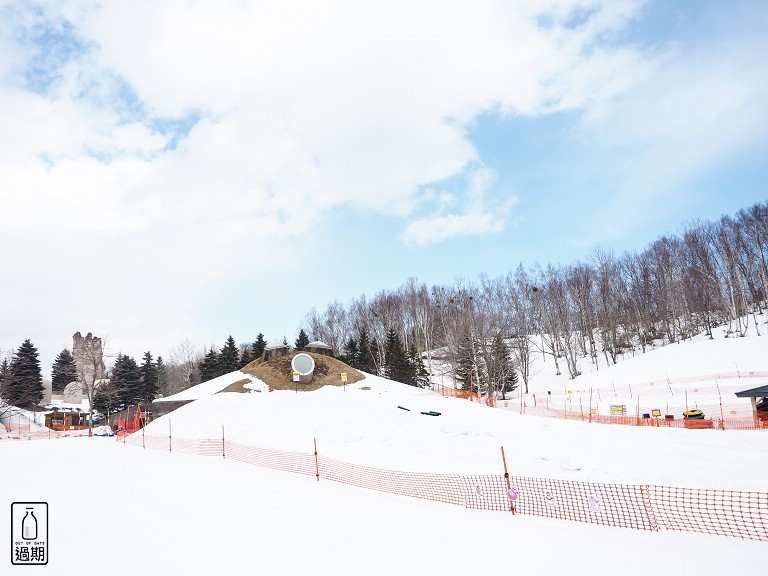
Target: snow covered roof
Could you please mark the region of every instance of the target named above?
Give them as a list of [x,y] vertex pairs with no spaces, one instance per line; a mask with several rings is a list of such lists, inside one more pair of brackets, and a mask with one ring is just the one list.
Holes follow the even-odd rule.
[[265,349],[270,350],[282,348],[288,348],[288,345],[278,341],[274,341],[267,344]]
[[305,346],[305,348],[325,348],[330,350],[331,346],[321,341],[312,341]]

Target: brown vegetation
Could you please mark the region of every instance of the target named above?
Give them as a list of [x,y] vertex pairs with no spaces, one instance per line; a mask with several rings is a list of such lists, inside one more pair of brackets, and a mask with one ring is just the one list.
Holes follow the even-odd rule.
[[256,377],[266,383],[271,390],[290,390],[313,391],[327,385],[336,386],[343,386],[344,384],[341,380],[341,373],[347,373],[347,385],[363,380],[365,376],[342,361],[323,355],[306,352],[315,362],[315,368],[312,383],[304,384],[293,381],[292,374],[291,359],[301,351],[290,351],[288,355],[265,362],[256,360],[243,367],[241,371]]

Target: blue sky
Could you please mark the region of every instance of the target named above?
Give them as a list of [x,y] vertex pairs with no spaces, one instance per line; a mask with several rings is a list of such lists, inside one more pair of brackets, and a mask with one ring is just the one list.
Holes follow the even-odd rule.
[[601,0],[551,0],[508,2],[279,3],[166,1],[34,3],[0,0],[0,241],[4,282],[0,294],[0,351],[16,348],[27,336],[40,347],[45,372],[76,330],[107,337],[111,351],[139,356],[147,349],[164,355],[187,338],[201,348],[221,344],[230,333],[240,343],[263,332],[268,339],[294,338],[309,309],[396,287],[413,275],[429,285],[503,274],[519,264],[586,261],[595,245],[633,251],[695,219],[713,219],[766,199],[768,119],[768,9],[764,2]]

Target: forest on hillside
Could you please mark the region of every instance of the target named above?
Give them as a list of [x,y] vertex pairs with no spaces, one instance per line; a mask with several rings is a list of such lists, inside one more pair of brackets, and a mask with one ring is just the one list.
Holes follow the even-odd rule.
[[498,278],[482,275],[476,280],[457,280],[453,285],[429,287],[412,277],[395,290],[382,290],[371,297],[363,295],[346,304],[332,301],[324,310],[312,309],[305,317],[302,328],[315,338],[331,345],[335,353],[352,361],[364,357],[378,373],[386,372],[388,335],[396,334],[406,350],[415,348],[424,358],[427,370],[434,373],[435,359],[447,364],[461,386],[473,379],[482,392],[493,394],[503,391],[512,371],[520,376],[527,390],[533,353],[551,354],[559,372],[574,378],[579,375],[577,359],[589,357],[595,364],[601,354],[608,364],[615,364],[626,351],[645,352],[647,347],[677,342],[722,326],[727,336],[743,336],[751,321],[759,333],[768,327],[758,327],[756,315],[765,308],[768,291],[768,202],[762,202],[715,221],[696,221],[686,224],[679,233],[657,239],[640,252],[618,255],[606,248],[595,248],[584,261],[566,265],[537,265],[529,270],[520,265]]

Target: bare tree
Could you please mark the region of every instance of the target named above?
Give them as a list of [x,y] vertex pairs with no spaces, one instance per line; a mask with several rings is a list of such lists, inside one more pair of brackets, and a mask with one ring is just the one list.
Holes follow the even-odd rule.
[[186,339],[175,347],[171,349],[168,358],[166,365],[168,376],[166,387],[160,391],[165,397],[179,392],[200,383],[200,378],[199,365],[204,357],[204,351],[193,344],[189,339]]

